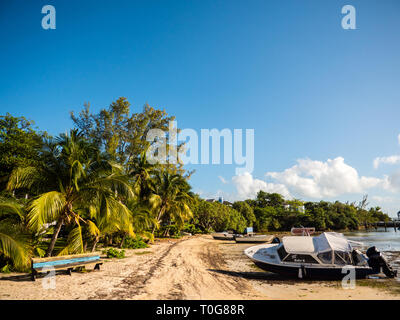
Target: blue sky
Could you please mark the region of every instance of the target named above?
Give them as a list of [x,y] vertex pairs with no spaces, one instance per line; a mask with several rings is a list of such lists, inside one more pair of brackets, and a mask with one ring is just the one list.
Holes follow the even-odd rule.
[[[255,129],[255,169],[250,175],[235,177],[235,165],[198,165],[189,167],[197,170],[191,180],[194,190],[206,197],[221,195],[232,200],[254,195],[259,188],[270,191],[285,190],[293,197],[311,200],[360,200],[363,194],[370,194],[370,205],[379,205],[393,215],[400,209],[399,192],[400,188],[399,161],[386,159],[375,169],[372,162],[376,158],[400,154],[399,133],[400,99],[400,4],[397,0],[367,1],[299,1],[227,1],[100,1],[37,1],[3,0],[0,4],[0,114],[8,112],[35,120],[38,127],[56,135],[72,127],[69,111],[79,111],[85,102],[90,102],[94,111],[104,107],[121,96],[127,97],[137,112],[146,102],[176,116],[179,128]],[[357,30],[344,30],[341,26],[341,7],[350,3],[356,8]],[[51,3],[56,9],[56,30],[44,30],[41,26],[41,7]]]

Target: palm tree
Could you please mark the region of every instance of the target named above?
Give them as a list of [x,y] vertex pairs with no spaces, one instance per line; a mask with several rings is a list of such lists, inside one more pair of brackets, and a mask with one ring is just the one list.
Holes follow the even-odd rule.
[[129,175],[134,178],[133,189],[135,193],[139,198],[141,200],[146,200],[150,195],[150,182],[151,176],[154,172],[155,167],[147,161],[146,153],[147,149],[146,149],[138,157],[133,160],[130,166],[130,170]]
[[122,169],[117,165],[103,159],[97,149],[75,130],[71,130],[70,135],[64,134],[57,138],[46,143],[43,152],[43,164],[37,168],[18,168],[12,172],[8,185],[9,190],[41,186],[43,193],[32,200],[29,206],[28,220],[30,228],[37,230],[47,223],[56,222],[53,234],[45,256],[51,256],[60,231],[63,225],[72,224],[76,226],[69,238],[70,246],[61,253],[72,251],[83,251],[81,223],[87,222],[82,216],[82,210],[101,203],[102,209],[108,215],[116,211],[120,212],[128,210],[119,198],[124,197],[128,199],[134,196],[125,176],[121,173]]
[[31,245],[29,232],[26,227],[26,214],[23,205],[12,199],[8,199],[0,198],[0,257],[2,256],[11,261],[12,265],[18,270],[24,270],[29,266],[30,258],[33,249]]
[[[190,188],[184,178],[178,174],[171,174],[167,171],[160,171],[155,174],[151,182],[151,186],[153,193],[149,200],[150,204],[156,213],[155,220],[160,225],[161,220],[166,217],[170,220],[176,222],[179,226],[183,225],[184,221],[191,217],[193,215],[189,206],[192,202],[193,198],[189,191]],[[157,226],[154,225],[152,233],[154,233]]]

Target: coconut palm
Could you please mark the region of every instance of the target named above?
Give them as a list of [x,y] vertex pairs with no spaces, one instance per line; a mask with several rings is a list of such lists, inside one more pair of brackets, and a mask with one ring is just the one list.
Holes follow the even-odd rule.
[[139,157],[133,159],[130,169],[129,175],[134,179],[133,187],[134,193],[138,196],[140,200],[146,200],[150,195],[150,185],[149,187],[151,176],[154,172],[155,166],[147,161],[146,153],[147,149],[139,155]]
[[43,152],[43,164],[37,168],[27,167],[14,170],[7,185],[9,190],[20,188],[30,188],[34,186],[44,192],[31,201],[28,215],[29,227],[38,231],[44,224],[56,222],[51,240],[45,256],[51,256],[60,231],[63,225],[74,224],[75,228],[69,238],[69,247],[61,253],[83,251],[81,223],[87,223],[81,214],[84,209],[101,203],[103,209],[108,215],[115,211],[122,212],[128,210],[119,198],[124,197],[128,199],[134,196],[125,176],[121,174],[122,170],[119,166],[101,158],[98,150],[86,140],[75,130],[71,130],[70,134],[64,134],[57,138],[46,143]]
[[[189,206],[193,202],[193,198],[189,191],[188,185],[185,179],[180,174],[171,174],[167,171],[160,171],[155,174],[151,182],[151,188],[153,193],[149,200],[155,214],[155,219],[158,225],[164,217],[175,222],[178,226],[182,226],[185,221],[193,215]],[[153,230],[153,235],[157,226],[154,225]]]
[[3,256],[3,258],[8,259],[16,269],[22,270],[27,268],[29,264],[32,251],[32,248],[28,231],[26,227],[26,215],[23,204],[21,204],[12,199],[8,199],[0,198],[0,257]]

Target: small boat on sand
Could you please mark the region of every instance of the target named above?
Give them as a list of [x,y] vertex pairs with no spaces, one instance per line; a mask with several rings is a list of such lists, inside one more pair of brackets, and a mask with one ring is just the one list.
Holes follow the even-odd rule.
[[387,277],[393,278],[397,276],[397,272],[393,270],[382,255],[373,247],[369,248],[365,254],[354,248],[348,240],[341,233],[326,232],[314,237],[308,236],[288,236],[283,238],[281,243],[264,244],[253,246],[244,250],[245,255],[249,258],[259,267],[267,271],[283,275],[292,277],[316,279],[343,279],[344,276],[353,270],[356,278],[365,278],[371,274],[377,274],[383,271]]
[[269,243],[275,238],[274,235],[261,235],[251,234],[249,235],[236,235],[234,238],[237,244],[238,243]]
[[291,228],[291,234],[299,236],[298,235],[302,236],[311,235],[315,233],[315,228],[313,227],[295,227]]
[[224,232],[213,233],[212,235],[215,240],[234,240],[234,234],[224,231]]

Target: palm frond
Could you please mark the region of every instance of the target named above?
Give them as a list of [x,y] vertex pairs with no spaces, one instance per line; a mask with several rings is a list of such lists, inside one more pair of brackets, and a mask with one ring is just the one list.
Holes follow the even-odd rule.
[[83,253],[83,244],[82,229],[80,225],[78,225],[69,233],[67,241],[67,246],[61,250],[58,254],[58,256],[64,255],[73,254]]
[[39,230],[46,223],[50,223],[57,220],[66,204],[65,194],[56,191],[52,191],[43,194],[31,202],[28,208],[29,211],[28,216],[28,226],[35,230]]
[[7,184],[6,190],[11,191],[22,188],[31,188],[32,185],[37,182],[41,180],[42,177],[38,169],[34,167],[19,167],[15,169],[14,169],[10,175],[9,180]]
[[0,228],[0,253],[11,260],[15,267],[20,270],[24,270],[29,266],[30,262],[31,250],[27,237],[22,234],[16,227],[3,225]]
[[10,214],[18,217],[21,223],[25,218],[25,214],[23,206],[15,201],[16,200],[6,199],[1,199],[0,202],[0,217],[4,215],[8,215]]

